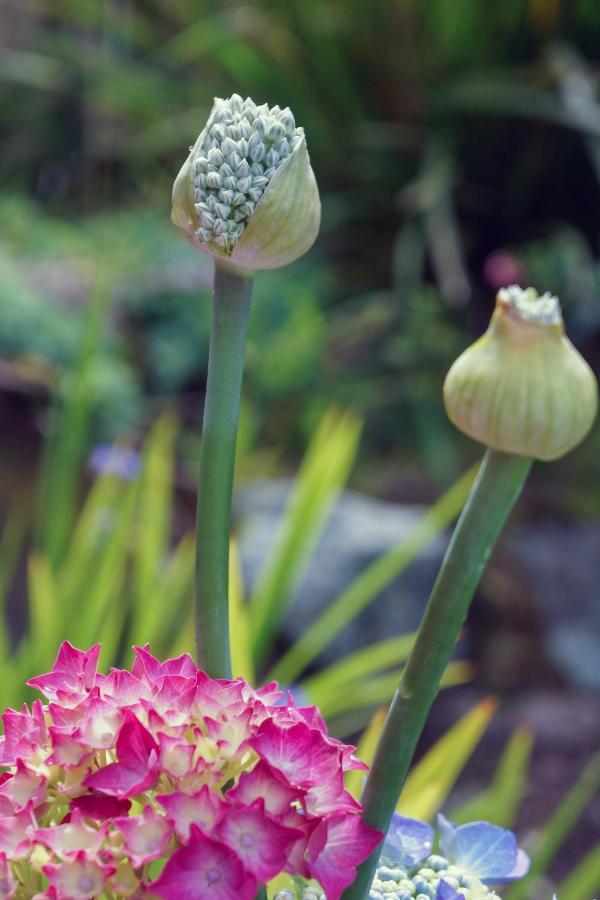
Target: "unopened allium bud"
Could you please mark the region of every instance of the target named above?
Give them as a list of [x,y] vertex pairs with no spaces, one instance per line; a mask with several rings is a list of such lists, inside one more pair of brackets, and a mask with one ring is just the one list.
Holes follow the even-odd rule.
[[444,387],[444,398],[448,416],[460,430],[496,450],[543,460],[557,459],[580,443],[592,426],[597,411],[598,389],[595,377],[588,365],[565,335],[560,306],[557,298],[547,293],[541,296],[532,288],[523,290],[515,285],[499,291],[492,320],[486,333],[463,353],[449,370]]
[[313,245],[320,225],[320,203],[317,185],[311,168],[303,129],[298,127],[290,110],[256,104],[235,94],[227,100],[216,98],[206,126],[193,147],[174,184],[172,219],[190,242],[204,252],[245,269],[265,269],[281,267],[302,255]]

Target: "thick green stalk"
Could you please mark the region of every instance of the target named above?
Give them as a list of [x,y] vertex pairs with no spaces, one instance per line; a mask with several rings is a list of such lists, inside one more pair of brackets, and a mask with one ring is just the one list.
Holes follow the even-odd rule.
[[[519,495],[532,463],[531,459],[488,450],[451,540],[435,583],[412,651],[391,704],[362,797],[365,822],[385,833],[393,815],[417,744],[432,704],[438,692],[440,680],[449,661],[473,596],[495,543],[510,512]],[[368,894],[382,845],[363,863],[354,882],[343,895],[344,900],[363,900]]]
[[252,280],[247,274],[234,268],[217,265],[215,271],[212,323],[200,459],[196,529],[196,596],[195,619],[196,645],[198,662],[213,678],[231,678],[231,666],[228,621],[228,578],[231,502],[236,443]]

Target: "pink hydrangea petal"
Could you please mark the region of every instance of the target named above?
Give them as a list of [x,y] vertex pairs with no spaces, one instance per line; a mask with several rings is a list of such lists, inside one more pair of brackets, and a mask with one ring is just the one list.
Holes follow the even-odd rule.
[[257,884],[255,878],[247,872],[234,852],[224,845],[205,836],[196,825],[192,825],[188,845],[177,850],[169,859],[159,877],[148,886],[151,892],[164,900],[213,900],[253,900],[256,894]]
[[112,668],[109,674],[102,683],[100,689],[101,697],[110,699],[120,706],[134,706],[142,699],[150,699],[151,691],[148,685],[128,671]]
[[321,819],[308,819],[296,809],[293,808],[277,819],[280,823],[299,832],[300,836],[290,847],[287,852],[287,859],[285,871],[295,874],[307,879],[311,877],[307,862],[307,855],[308,845],[313,832],[320,823]]
[[366,859],[382,838],[381,833],[369,827],[356,815],[338,815],[322,821],[312,834],[308,846],[308,867],[311,874],[319,883],[324,891],[328,900],[338,900],[345,888],[352,883],[356,873],[356,866]]
[[190,794],[177,791],[166,795],[159,795],[157,798],[162,806],[166,809],[168,818],[173,824],[177,835],[183,843],[189,841],[191,825],[195,825],[201,828],[207,835],[211,834],[216,824],[227,808],[227,805],[218,794],[205,785],[197,793]]
[[91,759],[93,755],[93,750],[85,744],[75,738],[70,729],[59,728],[51,725],[49,729],[50,734],[51,744],[53,751],[45,762],[50,765],[57,765],[67,769],[80,766]]
[[195,751],[195,745],[179,738],[170,736],[162,732],[157,735],[159,744],[159,762],[161,769],[173,778],[177,780],[184,778],[192,771]]
[[0,853],[0,897],[3,900],[11,900],[16,894],[18,884],[15,879],[8,859],[6,853]]
[[86,778],[83,783],[88,788],[122,798],[131,797],[154,786],[158,778],[158,746],[151,734],[139,721],[131,711],[126,709],[124,713],[124,721],[116,740],[116,746],[118,761],[98,770]]
[[271,815],[280,816],[290,809],[290,803],[303,797],[303,792],[290,787],[280,775],[265,762],[261,759],[251,771],[242,773],[236,786],[230,789],[227,794],[229,800],[246,805],[250,805],[258,798],[263,799],[266,811]]
[[87,705],[84,716],[74,734],[74,738],[94,749],[107,749],[113,746],[124,719],[124,713],[121,709],[98,697],[92,699]]
[[123,835],[128,855],[133,864],[137,868],[164,855],[167,850],[170,838],[173,832],[173,827],[166,817],[154,811],[151,806],[145,806],[142,815],[118,818],[114,819],[112,823]]
[[128,812],[131,806],[131,802],[126,799],[119,799],[107,795],[97,794],[93,793],[82,795],[70,801],[70,808],[73,812],[79,811],[84,817],[101,821],[124,815]]
[[359,813],[363,810],[360,804],[344,787],[344,776],[341,768],[336,772],[331,774],[327,780],[312,786],[307,791],[303,802],[306,812],[310,815],[326,815],[331,813],[345,811]]
[[250,723],[252,716],[252,709],[244,706],[239,714],[224,720],[215,720],[207,716],[204,720],[207,736],[218,744],[222,757],[231,758],[246,749],[252,737],[252,731],[250,727]]
[[2,716],[4,728],[4,734],[0,746],[0,765],[7,766],[15,765],[17,758],[23,758],[29,755],[36,747],[45,745],[48,739],[48,734],[42,705],[38,699],[32,705],[31,714],[25,704],[19,712],[9,708],[5,710]]
[[31,803],[14,816],[0,817],[0,858],[8,856],[12,860],[17,860],[25,858],[29,855],[32,845],[32,838],[36,824],[32,809]]
[[34,808],[45,800],[45,788],[46,778],[27,767],[23,761],[19,759],[16,764],[16,772],[0,785],[0,797],[4,797],[13,805],[15,814],[24,809],[31,803]]
[[310,787],[324,782],[339,770],[339,751],[329,746],[321,732],[310,728],[302,722],[289,726],[281,726],[272,720],[266,720],[261,725],[251,744],[258,754],[283,775],[290,784],[306,787]]
[[246,869],[252,873],[260,883],[265,883],[284,870],[287,861],[286,852],[292,843],[302,837],[302,833],[279,824],[264,813],[264,800],[258,799],[249,807],[231,807],[217,825],[217,832],[225,844],[236,853]]
[[56,892],[57,900],[91,900],[101,893],[107,880],[117,869],[113,866],[104,865],[94,860],[87,859],[85,851],[80,851],[71,859],[63,861],[57,864],[47,864],[42,867],[42,871]]
[[49,673],[30,679],[27,684],[37,688],[50,699],[55,698],[61,691],[66,694],[88,692],[93,688],[96,682],[97,664],[101,645],[97,644],[85,652],[76,649],[66,640],[61,644],[54,665]]
[[85,824],[83,814],[79,811],[73,811],[68,821],[52,827],[35,829],[35,840],[43,844],[51,850],[59,857],[68,858],[80,851],[93,851],[94,855],[100,848],[107,832],[107,825],[103,825],[100,829],[92,828]]

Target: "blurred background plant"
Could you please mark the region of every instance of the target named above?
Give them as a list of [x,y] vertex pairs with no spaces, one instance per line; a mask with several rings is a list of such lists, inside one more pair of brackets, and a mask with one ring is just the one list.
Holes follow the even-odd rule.
[[[373,646],[327,655],[353,617],[362,631],[378,596],[437,536],[459,507],[476,449],[445,421],[440,389],[448,365],[487,323],[494,293],[505,282],[529,283],[560,295],[570,336],[597,371],[600,366],[600,254],[597,210],[600,190],[599,9],[594,0],[425,0],[52,0],[6,0],[0,7],[0,407],[4,425],[0,457],[0,585],[10,627],[0,646],[4,702],[19,702],[23,677],[48,665],[58,639],[107,641],[105,665],[123,656],[130,641],[151,639],[161,654],[186,645],[185,612],[190,601],[192,488],[205,377],[211,268],[180,240],[167,219],[172,180],[216,96],[237,91],[271,103],[288,104],[304,127],[323,200],[323,232],[313,252],[292,267],[257,280],[252,312],[239,448],[238,483],[298,475],[272,530],[273,546],[247,584],[236,569],[233,600],[239,622],[250,610],[251,642],[237,634],[238,669],[258,678],[273,673],[322,704],[339,732],[360,731],[373,708],[388,697],[409,643],[410,627],[390,626]],[[475,682],[440,697],[422,752],[481,692],[499,691],[509,712],[468,765],[484,785],[515,721],[532,720],[538,734],[527,797],[517,820],[535,835],[598,744],[600,668],[597,581],[592,565],[600,550],[600,494],[600,427],[574,454],[551,468],[537,467],[521,508],[519,539],[534,525],[540,540],[526,544],[534,579],[513,546],[501,551],[473,611],[467,645]],[[322,559],[316,555],[348,478],[351,487],[389,502],[435,504],[381,553],[330,592],[304,637],[291,641],[283,621],[298,618],[299,588]],[[597,793],[586,780],[586,811],[552,864],[559,881],[590,849],[600,817]],[[561,888],[561,900],[591,897],[598,864],[589,856],[586,869]],[[571,609],[568,640],[564,614],[549,638],[541,633],[550,610]],[[368,536],[383,513],[382,505],[359,530]],[[543,602],[531,604],[536,582]]]

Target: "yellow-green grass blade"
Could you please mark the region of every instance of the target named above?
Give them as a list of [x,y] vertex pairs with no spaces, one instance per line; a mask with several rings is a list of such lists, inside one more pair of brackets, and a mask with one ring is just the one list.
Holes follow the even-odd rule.
[[146,605],[168,553],[171,527],[171,514],[173,503],[173,485],[175,465],[175,443],[178,427],[175,417],[170,413],[165,413],[158,420],[148,437],[144,451],[133,565],[134,599],[134,627],[144,619]]
[[112,604],[127,602],[120,593],[125,584],[128,557],[132,535],[132,529],[137,504],[139,484],[134,482],[125,486],[119,506],[116,510],[108,531],[106,542],[95,564],[94,572],[86,589],[80,593],[78,611],[67,620],[63,618],[62,625],[63,635],[79,648],[86,649],[96,641],[107,612]]
[[194,539],[192,533],[183,536],[165,564],[153,587],[147,592],[144,615],[131,626],[128,635],[128,642],[132,644],[142,644],[149,643],[154,654],[161,657],[166,653],[182,620],[187,618],[193,606],[193,586],[195,559]]
[[442,807],[446,799],[482,737],[496,709],[496,701],[492,698],[486,698],[478,704],[445,733],[416,765],[408,776],[397,807],[398,812],[406,816],[430,822]]
[[[384,725],[387,713],[387,707],[383,707],[376,711],[362,735],[357,748],[357,757],[370,766],[373,759],[379,738]],[[365,772],[357,771],[352,771],[346,774],[345,785],[355,798],[359,799],[362,791],[365,776]]]
[[585,856],[558,888],[557,895],[561,900],[587,900],[600,894],[600,843],[597,843]]
[[391,549],[361,573],[352,583],[315,621],[278,661],[267,677],[278,680],[283,683],[293,683],[326,646],[335,638],[344,627],[372,602],[379,593],[405,570],[419,555],[452,521],[459,513],[468,495],[477,467],[473,467],[443,494],[441,498],[426,511],[420,520],[398,546]]
[[511,736],[499,762],[490,786],[457,809],[451,811],[450,818],[459,823],[482,820],[487,820],[506,828],[513,827],[518,809],[527,787],[527,773],[534,742],[533,732],[526,728],[518,728]]
[[339,691],[340,687],[378,673],[392,666],[397,666],[406,661],[414,642],[414,634],[412,633],[379,642],[357,651],[300,682],[300,686],[310,697],[312,702],[320,706],[332,692]]
[[247,608],[244,597],[244,587],[243,576],[237,544],[233,539],[230,545],[229,572],[229,606],[230,640],[233,677],[242,677],[252,684],[255,678],[250,637],[250,626]]
[[[346,714],[351,711],[365,707],[376,706],[390,701],[398,685],[402,670],[401,668],[373,678],[351,682],[341,686],[337,692],[322,700],[320,708],[323,715],[328,719]],[[472,669],[468,663],[456,662],[449,665],[442,679],[441,686],[448,687],[466,683],[472,676]]]
[[273,551],[267,560],[258,578],[250,600],[253,655],[256,667],[260,665],[268,655],[278,625],[308,562],[339,492],[345,483],[355,458],[361,431],[361,422],[352,413],[343,413],[333,410],[326,414],[311,443],[296,480]]
[[82,592],[87,589],[97,570],[98,558],[103,551],[111,527],[126,496],[126,484],[118,477],[108,472],[95,479],[76,521],[71,538],[62,563],[56,572],[62,603],[69,616],[75,615],[80,607]]
[[596,753],[592,758],[550,819],[533,850],[531,866],[527,876],[513,885],[507,895],[508,900],[522,900],[531,896],[537,880],[545,874],[582,813],[600,788],[600,753]]

